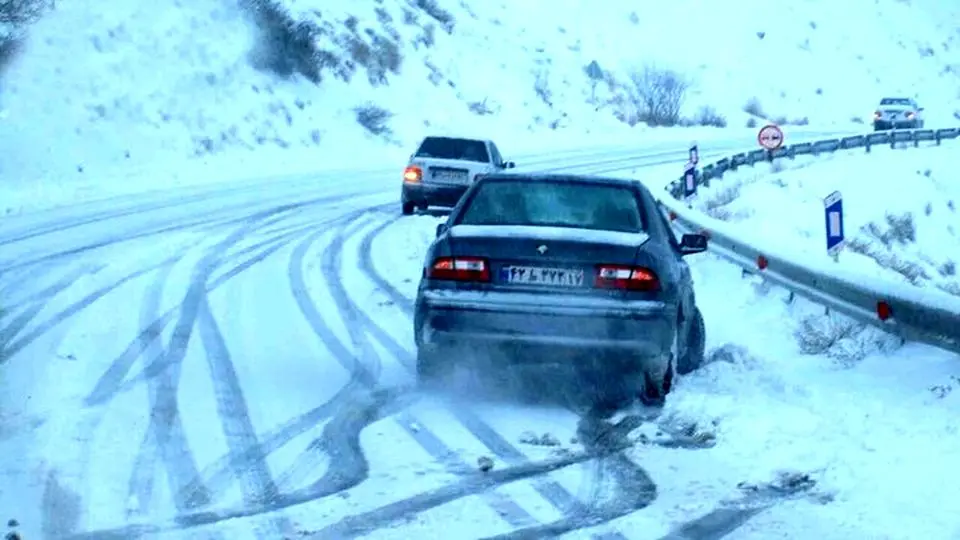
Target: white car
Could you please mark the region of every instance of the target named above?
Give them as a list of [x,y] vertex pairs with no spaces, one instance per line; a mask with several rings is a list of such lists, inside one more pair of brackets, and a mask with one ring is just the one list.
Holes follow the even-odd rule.
[[911,98],[886,97],[881,100],[873,116],[874,131],[894,129],[919,129],[924,127],[923,108],[918,106],[917,102]]
[[425,210],[431,206],[454,207],[463,194],[479,175],[497,172],[515,167],[514,162],[504,161],[497,146],[489,140],[435,136],[427,136],[420,144],[416,152],[411,156],[403,174],[403,183],[401,197],[403,215],[411,215],[416,209]]

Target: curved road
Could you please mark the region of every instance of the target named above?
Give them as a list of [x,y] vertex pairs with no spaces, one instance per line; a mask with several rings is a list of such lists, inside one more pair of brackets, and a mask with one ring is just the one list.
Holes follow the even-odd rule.
[[[19,457],[4,465],[0,507],[27,538],[134,538],[156,534],[165,538],[403,537],[439,535],[453,526],[469,527],[469,536],[496,538],[540,538],[592,527],[644,508],[657,497],[657,487],[650,475],[621,452],[629,443],[625,434],[650,419],[630,415],[615,425],[568,410],[552,410],[545,421],[542,409],[421,396],[411,391],[413,360],[410,314],[423,246],[430,241],[437,217],[399,217],[397,171],[340,171],[319,176],[126,198],[34,214],[0,223],[0,455]],[[608,174],[661,164],[677,170],[687,153],[666,148],[644,152],[618,150],[527,156],[520,161],[526,169]],[[557,429],[552,444],[520,444],[521,431],[541,431],[546,424]],[[698,538],[721,537],[734,516],[721,524],[698,524]],[[704,159],[745,145],[741,140],[706,148]],[[591,534],[595,538],[641,538],[642,530]],[[679,436],[662,444],[695,449],[704,445]],[[477,471],[478,457],[492,458],[496,467],[487,474]]]

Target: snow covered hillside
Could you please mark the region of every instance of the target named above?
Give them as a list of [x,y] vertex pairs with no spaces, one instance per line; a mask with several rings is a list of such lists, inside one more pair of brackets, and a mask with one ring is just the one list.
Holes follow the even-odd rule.
[[763,164],[728,174],[699,193],[695,207],[714,217],[741,226],[746,234],[800,255],[804,258],[826,258],[824,234],[823,199],[834,191],[840,191],[844,200],[844,221],[847,245],[839,258],[839,264],[864,275],[873,275],[920,286],[934,287],[954,295],[960,295],[960,182],[955,160],[960,146],[951,140],[939,147],[891,149],[874,147],[871,154],[855,151],[775,162],[773,175],[770,165]]
[[[4,74],[0,132],[6,152],[2,165],[2,213],[16,212],[24,201],[33,206],[70,186],[69,198],[166,187],[187,181],[185,171],[202,162],[208,166],[191,181],[281,171],[382,164],[393,166],[426,131],[470,132],[497,137],[508,153],[532,148],[649,140],[634,123],[645,114],[642,97],[652,84],[644,69],[654,66],[653,79],[687,88],[679,123],[727,124],[742,130],[758,116],[796,123],[849,125],[868,116],[880,94],[915,94],[928,109],[929,125],[947,123],[960,107],[957,85],[960,80],[960,3],[948,0],[809,1],[785,5],[749,0],[733,5],[686,0],[645,4],[531,0],[519,3],[454,0],[283,0],[300,30],[278,31],[284,20],[269,14],[253,17],[234,0],[151,1],[126,0],[95,11],[83,2],[62,2],[31,28],[29,38]],[[595,60],[602,73],[595,87],[585,68]]]

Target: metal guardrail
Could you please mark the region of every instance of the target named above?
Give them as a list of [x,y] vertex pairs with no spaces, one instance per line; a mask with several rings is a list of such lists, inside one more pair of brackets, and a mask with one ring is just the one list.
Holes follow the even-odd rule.
[[[675,225],[687,232],[702,231],[710,236],[711,252],[792,292],[844,314],[862,323],[869,324],[907,340],[925,343],[960,354],[960,298],[938,291],[907,285],[890,280],[869,278],[846,270],[828,261],[798,261],[772,246],[763,246],[761,241],[744,238],[744,233],[735,227],[689,208],[682,202],[683,178],[673,181],[666,189],[673,196],[660,201]],[[706,166],[696,177],[697,185],[708,186],[711,180],[722,178],[723,174],[743,166],[803,155],[816,155],[860,148],[870,153],[871,148],[886,145],[894,147],[899,143],[911,143],[918,148],[920,142],[933,142],[940,146],[942,141],[960,138],[960,128],[878,132],[785,146],[773,151],[761,150],[738,153]]]

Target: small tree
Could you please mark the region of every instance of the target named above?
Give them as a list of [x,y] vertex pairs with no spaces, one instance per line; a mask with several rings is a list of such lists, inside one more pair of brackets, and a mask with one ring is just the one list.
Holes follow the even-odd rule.
[[4,71],[9,66],[19,49],[27,26],[37,21],[44,13],[48,9],[53,7],[53,0],[0,0],[0,71]]
[[651,65],[646,65],[641,71],[637,71],[630,74],[630,79],[634,87],[635,98],[643,121],[652,126],[674,126],[679,122],[681,109],[690,85],[689,81],[678,72],[668,69],[664,69]]
[[31,24],[40,18],[44,12],[48,7],[52,7],[52,0],[0,0],[0,24],[15,29]]

